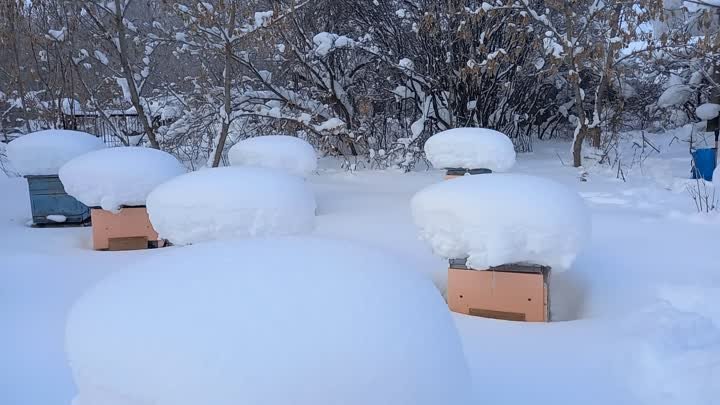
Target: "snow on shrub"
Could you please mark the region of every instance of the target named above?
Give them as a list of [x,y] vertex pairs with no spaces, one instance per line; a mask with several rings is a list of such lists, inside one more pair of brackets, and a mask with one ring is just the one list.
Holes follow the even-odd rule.
[[60,170],[59,175],[68,193],[86,205],[114,211],[123,206],[144,206],[148,195],[157,185],[186,172],[185,168],[174,156],[159,150],[141,147],[118,147],[94,151],[78,157],[65,164]]
[[468,405],[470,380],[459,337],[442,297],[431,282],[394,257],[346,242],[309,238],[267,238],[204,243],[181,249],[167,249],[103,280],[83,296],[72,308],[66,327],[66,348],[78,391],[74,405],[117,404],[195,405],[200,404],[226,405],[249,404],[282,405],[367,405],[372,404],[417,405]]
[[72,159],[85,153],[104,148],[104,144],[100,138],[83,132],[76,131],[51,129],[35,132],[20,137],[10,142],[7,146],[7,156],[14,169],[22,175],[57,175],[61,166]]
[[446,258],[467,258],[470,266],[477,269],[518,262],[526,262],[551,266],[554,270],[563,271],[570,267],[590,233],[590,219],[584,203],[580,196],[561,185],[550,180],[525,175],[505,174],[488,174],[475,176],[467,176],[433,185],[417,193],[412,199],[411,208],[415,223],[420,228],[421,238],[429,242],[435,253]]
[[720,112],[720,104],[709,103],[705,103],[697,107],[695,111],[697,116],[702,120],[708,121],[713,119],[717,117]]
[[489,169],[495,172],[503,172],[508,170],[515,164],[516,154],[512,142],[506,135],[494,130],[482,128],[457,128],[441,132],[429,138],[425,144],[424,149],[428,160],[437,168],[455,168],[478,169],[482,168]]
[[264,167],[284,170],[303,177],[308,175],[317,168],[317,158],[315,150],[307,141],[291,136],[277,135],[275,136],[263,136],[245,139],[234,145],[229,152],[230,163],[234,166],[249,166]]
[[168,239],[175,244],[189,244],[208,240],[262,236],[302,234],[313,230],[316,204],[313,193],[301,178],[278,170],[250,167],[224,167],[197,171],[176,178],[160,186],[151,193],[147,200],[147,206],[151,222],[162,238]]

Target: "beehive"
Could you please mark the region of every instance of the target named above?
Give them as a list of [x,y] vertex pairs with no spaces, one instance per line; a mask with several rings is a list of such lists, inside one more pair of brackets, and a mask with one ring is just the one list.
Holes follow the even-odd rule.
[[[73,197],[67,194],[62,183],[57,175],[34,175],[26,177],[28,184],[32,215],[33,219],[33,224],[38,226],[49,225],[78,225],[87,223],[90,219],[90,213],[89,208]],[[64,221],[60,222],[48,219],[48,216],[60,216],[64,217]]]
[[116,213],[98,208],[91,209],[92,220],[93,248],[97,250],[132,250],[145,249],[153,247],[162,247],[164,244],[150,222],[146,207],[123,207]]
[[446,171],[445,180],[447,180],[468,175],[489,174],[493,171],[489,169],[476,169],[454,168],[447,168]]
[[466,267],[464,260],[450,261],[447,296],[449,308],[454,312],[483,317],[516,321],[543,322],[549,322],[551,318],[550,312],[549,277],[551,269],[549,267],[524,264],[511,264],[495,267],[485,270],[477,270]]

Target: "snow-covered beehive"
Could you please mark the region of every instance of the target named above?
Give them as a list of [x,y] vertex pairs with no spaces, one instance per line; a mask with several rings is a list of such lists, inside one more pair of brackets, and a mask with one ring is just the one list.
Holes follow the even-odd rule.
[[447,178],[453,178],[469,174],[484,174],[492,172],[504,172],[510,169],[515,164],[516,154],[513,143],[506,135],[494,130],[483,128],[455,128],[438,133],[427,140],[424,147],[427,158],[435,168],[447,169]]
[[224,167],[197,171],[176,178],[160,186],[149,195],[147,202],[151,222],[162,238],[168,239],[175,244],[185,245],[209,240],[303,234],[311,231],[314,226],[316,202],[312,191],[302,178],[279,170],[254,167]]
[[263,136],[245,139],[235,144],[229,151],[229,157],[231,165],[238,166],[262,167],[282,170],[303,177],[307,176],[317,169],[317,156],[313,147],[307,142],[296,137],[281,135],[273,136]]
[[83,224],[89,220],[90,214],[88,207],[66,193],[64,186],[58,177],[58,169],[68,161],[78,156],[104,147],[103,141],[92,135],[83,132],[64,130],[44,130],[22,136],[9,143],[7,147],[8,158],[15,170],[26,178],[28,182],[33,220],[34,225],[64,224]]
[[[481,176],[466,176],[455,180],[432,185],[416,194],[411,201],[412,215],[422,238],[430,244],[435,253],[460,265],[451,265],[448,281],[448,302],[454,311],[506,319],[549,320],[548,276],[551,267],[555,272],[569,269],[581,249],[585,244],[590,234],[590,220],[585,206],[580,196],[558,183],[542,178],[516,174],[493,174]],[[494,270],[492,277],[475,270]],[[493,288],[485,288],[490,281]],[[534,302],[528,309],[528,302]]]
[[186,172],[185,168],[174,156],[159,150],[140,147],[120,147],[100,150],[80,156],[65,164],[60,170],[59,175],[66,187],[68,193],[92,208],[91,212],[93,227],[93,247],[97,250],[116,250],[139,249],[161,245],[158,235],[150,223],[145,205],[148,194],[158,185],[170,179]]
[[203,403],[218,405],[252,404],[279,405],[357,405],[380,404],[405,405],[470,404],[470,379],[458,334],[441,297],[433,283],[396,258],[349,242],[297,237],[209,242],[161,252],[100,282],[73,306],[66,326],[66,348],[78,392],[74,405],[114,404],[119,405],[195,405]]

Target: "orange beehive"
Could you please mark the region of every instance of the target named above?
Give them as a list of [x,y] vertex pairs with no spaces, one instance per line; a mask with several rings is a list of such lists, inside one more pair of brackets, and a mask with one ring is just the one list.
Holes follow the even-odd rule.
[[150,247],[160,247],[164,244],[159,238],[158,234],[151,225],[146,208],[142,207],[124,207],[117,213],[97,208],[92,208],[91,213],[93,240],[93,249],[98,250],[129,250],[146,249]]
[[451,261],[448,276],[448,286],[447,295],[449,308],[454,312],[483,317],[516,321],[545,322],[550,321],[549,284],[550,267],[521,264],[514,264],[501,266],[481,271],[467,268],[463,262]]

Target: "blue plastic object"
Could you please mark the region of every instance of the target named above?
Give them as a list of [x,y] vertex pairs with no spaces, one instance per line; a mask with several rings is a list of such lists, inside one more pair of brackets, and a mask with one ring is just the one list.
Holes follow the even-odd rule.
[[66,225],[87,223],[90,219],[90,213],[89,208],[65,192],[63,185],[57,175],[52,176],[25,176],[28,182],[33,222],[36,225],[40,225],[59,224],[48,219],[47,215],[62,215],[67,219],[61,224]]
[[712,148],[705,148],[701,149],[698,149],[692,152],[693,165],[692,168],[692,178],[697,179],[701,178],[708,181],[712,181],[714,171],[716,167],[716,149]]

